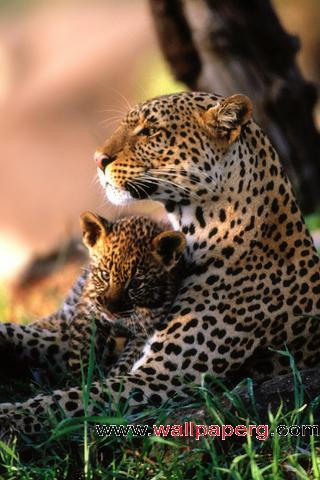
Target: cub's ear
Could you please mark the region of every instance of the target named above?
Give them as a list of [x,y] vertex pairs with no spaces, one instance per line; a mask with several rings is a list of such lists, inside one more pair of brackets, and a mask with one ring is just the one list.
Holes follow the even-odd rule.
[[234,142],[239,135],[241,130],[241,126],[249,121],[252,115],[252,104],[250,100],[246,95],[237,94],[226,98],[213,107],[209,108],[206,112],[201,115],[201,121],[202,125],[211,137],[224,141],[228,144]]
[[152,252],[157,261],[164,264],[167,269],[170,270],[177,264],[181,257],[186,247],[186,241],[185,237],[181,232],[173,231],[165,231],[156,236],[152,241]]
[[82,230],[83,243],[90,249],[96,245],[99,240],[103,240],[107,237],[110,232],[112,228],[112,223],[97,215],[91,212],[87,211],[80,214],[80,223]]

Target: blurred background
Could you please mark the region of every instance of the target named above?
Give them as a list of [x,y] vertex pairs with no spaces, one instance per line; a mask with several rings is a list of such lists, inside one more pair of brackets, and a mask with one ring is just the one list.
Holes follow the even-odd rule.
[[[93,155],[95,148],[108,136],[131,105],[146,98],[188,88],[174,80],[159,48],[147,0],[0,0],[0,133],[1,137],[0,214],[0,304],[1,320],[14,320],[41,315],[52,310],[82,268],[82,253],[75,243],[80,234],[78,218],[81,211],[92,210],[110,218],[120,213],[107,204],[97,183]],[[297,58],[305,78],[318,84],[320,76],[320,0],[276,0],[273,5],[286,30],[299,36],[302,46]],[[144,205],[143,210],[158,218],[163,212],[157,205]],[[318,227],[317,217],[310,217],[311,227]],[[141,206],[136,205],[130,211],[138,214]]]

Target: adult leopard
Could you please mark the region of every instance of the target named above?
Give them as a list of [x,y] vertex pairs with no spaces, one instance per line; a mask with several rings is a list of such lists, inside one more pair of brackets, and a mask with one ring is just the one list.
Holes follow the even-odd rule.
[[[129,400],[131,407],[140,407],[145,403],[157,405],[169,398],[189,395],[184,379],[199,383],[202,373],[208,372],[219,377],[235,374],[252,356],[263,355],[268,347],[281,350],[286,344],[301,366],[312,366],[319,362],[320,322],[314,315],[320,314],[320,286],[319,259],[292,192],[291,186],[267,137],[251,118],[252,107],[249,99],[241,94],[223,98],[208,93],[186,92],[152,99],[133,108],[110,139],[96,153],[99,177],[109,200],[118,205],[149,197],[163,203],[176,230],[180,230],[186,235],[188,256],[195,266],[193,273],[186,279],[171,310],[168,327],[156,332],[129,374],[124,377],[110,378],[105,381],[104,392],[98,383],[91,387],[91,412],[95,411],[94,402],[102,404],[108,400],[108,392],[116,399]],[[70,389],[47,396],[41,395],[22,404],[2,405],[3,419],[12,421],[24,431],[31,432],[42,428],[37,416],[49,406],[59,405],[71,416],[83,413],[80,390]],[[272,366],[269,362],[262,365],[267,372],[272,373]],[[280,370],[287,370],[287,363],[280,358]]]

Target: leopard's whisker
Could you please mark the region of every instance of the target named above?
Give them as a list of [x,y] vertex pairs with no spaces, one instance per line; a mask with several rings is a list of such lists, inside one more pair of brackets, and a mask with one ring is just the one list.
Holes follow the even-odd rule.
[[99,122],[101,126],[102,125],[107,126],[117,123],[123,117],[119,116],[111,116],[113,117],[109,117]]
[[126,107],[130,110],[132,109],[132,106],[127,98],[120,92],[116,89],[112,87],[109,86],[109,90],[114,92],[121,100],[125,102]]
[[[206,180],[208,179],[212,181],[214,181],[213,177],[202,171],[198,168],[189,165],[188,170],[187,170],[180,166],[177,170],[173,167],[168,165],[169,166],[164,166],[157,168],[152,169],[148,170],[154,173],[160,173],[164,172],[169,174],[176,175],[176,176],[182,173],[186,173],[186,174],[190,173],[190,171],[200,176]],[[182,176],[185,178],[185,175]]]
[[[148,172],[154,173],[158,175],[164,175],[173,176],[177,177],[182,172],[189,173],[193,171],[192,167],[190,167],[189,171],[180,168],[176,171],[171,167],[170,166],[169,171],[167,171],[162,167],[158,169],[149,169]],[[194,170],[195,173],[201,175],[205,180],[209,179],[213,181],[212,177],[203,173],[198,170]],[[214,194],[216,193],[216,191],[206,184],[205,188]],[[191,180],[202,185],[201,180],[195,177],[192,177]],[[187,177],[183,175],[183,179],[186,179]]]
[[90,188],[91,188],[96,185],[100,185],[100,184],[99,180],[98,175],[94,175],[92,179],[91,180],[89,187]]
[[122,116],[119,118],[121,118],[127,113],[125,112],[127,111],[114,108],[105,108],[107,109],[102,109],[97,111],[97,113],[117,113]]
[[186,195],[198,200],[199,196],[197,196],[196,192],[191,192],[189,187],[185,187],[176,183],[171,180],[163,178],[154,177],[150,175],[145,175],[141,177],[139,177],[139,178],[146,182],[153,183],[166,183],[175,187],[179,189],[185,193]]
[[[152,200],[150,196],[145,189],[146,185],[142,182],[136,179],[134,179],[134,182],[137,187],[141,189],[148,199]],[[134,186],[132,180],[130,183],[128,182],[129,185]],[[141,198],[139,193],[138,191],[139,197],[140,198]]]
[[[188,186],[184,186],[172,181],[170,178],[167,178],[167,181],[172,183],[172,182],[176,184],[178,186],[183,188],[191,193],[191,188]],[[150,178],[160,180],[158,181],[164,180],[163,178],[159,178],[155,176],[149,174],[149,171],[147,174],[143,174],[146,176],[143,178]],[[164,172],[157,172],[158,175],[159,173],[163,176],[169,177],[171,176],[176,178],[177,177],[175,174]]]
[[127,181],[127,183],[137,194],[139,199],[141,198],[140,193],[138,189],[131,181]]
[[190,189],[181,185],[177,184],[171,180],[154,177],[150,175],[144,175],[145,176],[139,178],[142,178],[144,182],[145,181],[149,183],[153,183],[153,184],[161,182],[166,182],[172,185],[174,185],[181,189],[186,191],[189,194],[191,194]]
[[191,171],[201,176],[206,179],[210,179],[212,181],[214,180],[212,176],[201,170],[197,167],[192,165],[188,167],[188,169],[181,167],[176,168],[172,166],[168,165],[163,165],[165,166],[157,167],[159,168],[150,169],[150,171],[157,172],[168,171],[172,173],[177,175],[181,172],[188,173]]

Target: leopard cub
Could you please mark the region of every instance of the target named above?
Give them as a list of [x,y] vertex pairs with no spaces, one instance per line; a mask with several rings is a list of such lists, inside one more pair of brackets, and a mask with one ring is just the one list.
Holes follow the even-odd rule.
[[82,293],[69,326],[69,364],[74,374],[79,374],[82,365],[87,366],[89,349],[93,325],[96,325],[95,346],[97,359],[102,366],[107,369],[121,353],[121,357],[113,368],[112,374],[129,371],[141,351],[146,340],[157,326],[163,326],[170,307],[176,296],[185,268],[183,253],[186,246],[185,236],[180,232],[164,230],[148,218],[135,216],[121,219],[114,223],[90,212],[85,212],[80,216],[84,243],[89,251],[90,261],[86,278]]

